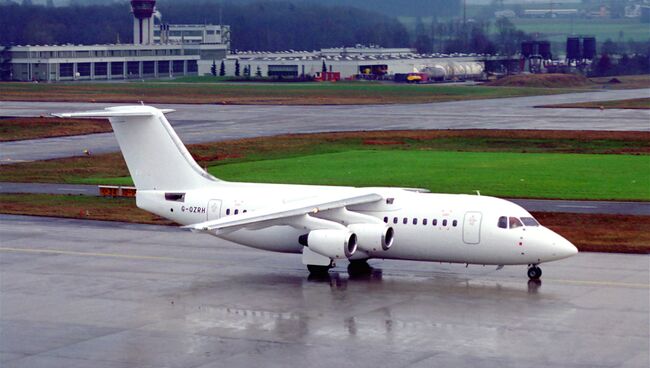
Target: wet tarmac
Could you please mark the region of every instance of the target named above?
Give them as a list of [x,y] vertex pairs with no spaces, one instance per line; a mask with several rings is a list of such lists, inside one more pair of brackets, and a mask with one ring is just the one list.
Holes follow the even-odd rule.
[[[420,104],[333,106],[240,106],[218,105],[155,105],[162,108],[171,108],[177,111],[168,117],[184,143],[188,144],[248,137],[267,136],[288,133],[302,133],[361,130],[420,129],[538,129],[646,131],[650,130],[650,110],[551,109],[534,107],[548,104],[650,97],[650,89],[633,90],[612,90],[556,95]],[[81,136],[65,137],[0,143],[0,164],[83,155],[85,148],[94,154],[118,151],[117,143],[112,133],[104,133]],[[0,101],[0,116],[43,116],[56,113],[101,109],[114,104]]]
[[510,266],[498,271],[493,267],[373,260],[374,271],[366,277],[350,278],[342,262],[327,278],[310,279],[298,256],[264,252],[170,227],[4,215],[0,217],[0,366],[7,367],[432,367],[648,367],[650,350],[650,256],[586,253],[561,261],[543,265],[542,282],[530,283],[525,275],[525,266]]

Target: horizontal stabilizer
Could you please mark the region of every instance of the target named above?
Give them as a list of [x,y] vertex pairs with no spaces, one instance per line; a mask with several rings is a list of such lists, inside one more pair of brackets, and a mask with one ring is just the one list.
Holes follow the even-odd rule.
[[64,113],[52,114],[52,116],[63,118],[91,118],[128,117],[145,117],[154,116],[156,112],[170,113],[176,110],[171,109],[154,109],[147,106],[135,105],[133,106],[122,106],[110,107],[103,110],[99,110],[80,112]]

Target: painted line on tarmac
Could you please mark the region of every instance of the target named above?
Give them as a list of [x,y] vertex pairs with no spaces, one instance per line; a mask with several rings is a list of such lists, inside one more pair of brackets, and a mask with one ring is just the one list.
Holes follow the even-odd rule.
[[[50,249],[38,249],[22,248],[0,247],[0,251],[36,254],[56,254],[91,257],[114,258],[140,260],[148,260],[172,262],[176,262],[180,261],[194,263],[215,263],[215,261],[200,259],[194,259],[156,256],[134,255],[114,253],[86,252],[73,251]],[[650,289],[650,284],[603,281],[574,280],[562,279],[552,279],[544,278],[542,282],[554,282],[563,284],[578,285],[597,286],[620,287],[633,288]]]

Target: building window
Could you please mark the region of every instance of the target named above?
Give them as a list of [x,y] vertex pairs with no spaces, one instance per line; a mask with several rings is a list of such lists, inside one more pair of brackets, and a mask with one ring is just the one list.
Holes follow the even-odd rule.
[[169,61],[158,61],[158,73],[161,74],[168,74],[169,72]]
[[90,76],[90,63],[78,63],[77,66],[77,71],[79,75],[80,76],[85,77]]
[[120,76],[124,74],[124,63],[122,62],[111,62],[111,75],[114,76],[120,75]]
[[198,71],[198,67],[197,62],[196,60],[189,60],[187,63],[187,72],[190,73],[195,73]]
[[103,76],[107,75],[107,63],[95,63],[94,66],[94,74],[98,76]]
[[73,75],[73,64],[71,63],[63,63],[59,64],[59,76],[62,77],[72,77]]
[[139,62],[137,61],[131,61],[127,62],[127,74],[132,77],[137,77],[140,75]]
[[183,73],[184,71],[184,61],[182,60],[174,60],[173,63],[173,73]]
[[143,64],[143,74],[154,74],[155,72],[155,62],[153,61],[144,61]]

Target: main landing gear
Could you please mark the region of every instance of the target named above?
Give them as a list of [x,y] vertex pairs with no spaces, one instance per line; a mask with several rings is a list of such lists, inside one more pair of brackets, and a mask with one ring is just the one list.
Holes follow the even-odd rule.
[[311,276],[324,276],[328,274],[329,270],[335,266],[332,262],[330,265],[323,266],[321,265],[307,265],[307,268]]
[[362,260],[353,260],[349,262],[348,269],[348,274],[352,277],[357,277],[366,276],[372,274],[373,268],[368,264],[366,259]]
[[542,274],[542,270],[536,265],[530,265],[527,272],[528,276],[531,280],[539,280]]

